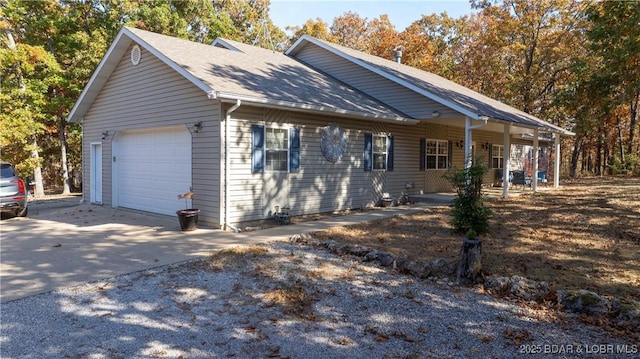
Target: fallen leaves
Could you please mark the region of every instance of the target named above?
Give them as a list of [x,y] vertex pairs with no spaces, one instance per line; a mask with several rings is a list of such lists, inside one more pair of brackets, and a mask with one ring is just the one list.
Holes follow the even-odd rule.
[[529,342],[532,340],[532,336],[530,332],[529,331],[525,329],[518,328],[516,329],[508,329],[504,332],[503,336],[508,339],[511,339],[516,346],[520,345],[524,342]]

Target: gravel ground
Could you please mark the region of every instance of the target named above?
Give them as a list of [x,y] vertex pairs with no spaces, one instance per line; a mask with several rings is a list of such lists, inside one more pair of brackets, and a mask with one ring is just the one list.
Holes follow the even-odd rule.
[[447,358],[490,358],[637,357],[638,343],[626,342],[594,327],[582,325],[571,319],[553,323],[543,320],[540,312],[470,289],[460,289],[413,278],[345,257],[340,257],[318,248],[288,243],[274,243],[217,254],[208,260],[197,260],[157,268],[5,303],[1,309],[0,357],[5,358]]

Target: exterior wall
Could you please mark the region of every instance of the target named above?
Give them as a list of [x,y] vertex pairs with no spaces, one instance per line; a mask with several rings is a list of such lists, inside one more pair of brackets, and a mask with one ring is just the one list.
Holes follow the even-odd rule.
[[[232,113],[230,124],[230,148],[231,162],[229,190],[230,223],[268,219],[272,216],[275,206],[289,206],[293,215],[318,213],[373,206],[387,193],[394,198],[405,192],[412,194],[452,191],[452,187],[443,177],[446,170],[420,170],[420,138],[445,140],[456,142],[464,139],[464,128],[430,124],[398,124],[355,120],[270,109],[243,105]],[[300,173],[276,172],[251,173],[252,140],[251,125],[283,128],[296,127],[300,129],[301,152],[300,161]],[[363,171],[364,133],[388,134],[394,137],[394,171]],[[347,149],[340,160],[335,163],[328,162],[321,153],[320,142],[322,129],[329,123],[336,123],[343,128],[348,139]],[[475,156],[489,163],[487,143],[501,143],[503,134],[474,130]],[[452,165],[458,168],[464,167],[464,148],[452,145]],[[493,170],[488,172],[484,182],[491,185],[494,175]],[[407,189],[407,183],[413,188]]]
[[371,72],[336,55],[317,46],[308,45],[301,50],[294,56],[309,65],[340,80],[401,111],[414,118],[426,119],[431,118],[433,111],[439,111],[442,117],[459,116],[459,113],[434,101],[430,100],[419,94]]
[[[103,184],[103,204],[112,205],[112,145],[120,132],[129,130],[178,126],[187,126],[192,134],[192,177],[194,193],[193,206],[201,209],[200,219],[205,222],[218,223],[220,218],[220,208],[218,202],[220,195],[220,126],[221,106],[219,101],[208,100],[205,93],[148,52],[142,50],[141,62],[136,66],[132,65],[127,51],[83,119],[83,172],[85,201],[90,199],[90,142],[102,142],[103,164],[102,174]],[[197,133],[192,132],[192,125],[197,122],[202,122],[202,129]],[[104,131],[109,131],[109,135],[105,140],[101,140]]]
[[[230,207],[230,223],[268,219],[276,206],[289,206],[293,215],[329,212],[375,205],[385,192],[395,197],[405,190],[406,183],[413,183],[416,188],[424,188],[425,174],[419,170],[419,141],[427,128],[423,125],[406,125],[354,120],[245,106],[232,113],[230,136],[232,140],[230,151],[231,156]],[[295,173],[277,172],[251,173],[251,127],[254,123],[268,127],[299,127],[301,145],[300,172]],[[389,134],[394,137],[394,171],[363,171],[364,133]],[[340,160],[335,163],[327,161],[321,152],[320,143],[322,129],[329,123],[336,123],[343,128],[348,139],[347,149]]]

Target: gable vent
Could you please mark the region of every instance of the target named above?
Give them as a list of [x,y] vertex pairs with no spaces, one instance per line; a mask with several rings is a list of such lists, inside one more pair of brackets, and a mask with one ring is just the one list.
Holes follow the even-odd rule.
[[140,61],[141,57],[141,51],[139,46],[138,45],[134,45],[131,51],[131,63],[134,65],[138,65]]

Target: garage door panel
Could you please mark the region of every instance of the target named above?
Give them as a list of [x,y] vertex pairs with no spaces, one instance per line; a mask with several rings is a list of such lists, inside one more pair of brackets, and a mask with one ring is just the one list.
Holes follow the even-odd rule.
[[191,185],[191,136],[185,128],[159,129],[150,131],[125,133],[118,139],[118,206],[164,214],[173,215],[178,210],[184,208],[186,202],[177,198],[177,195],[188,191]]

